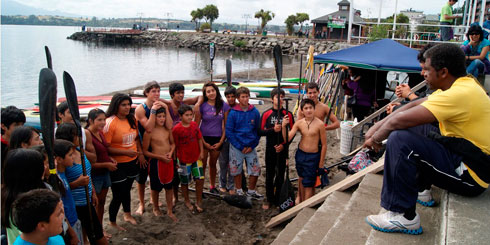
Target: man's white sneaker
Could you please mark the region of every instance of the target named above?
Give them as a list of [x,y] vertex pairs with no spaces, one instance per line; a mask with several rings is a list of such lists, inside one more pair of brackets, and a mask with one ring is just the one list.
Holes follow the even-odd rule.
[[376,215],[370,215],[366,217],[366,221],[370,226],[379,231],[386,232],[399,232],[416,235],[421,234],[423,231],[420,225],[420,217],[417,212],[414,220],[409,220],[404,217],[402,213],[398,213],[390,211],[386,211],[388,212]]
[[430,190],[425,190],[422,192],[418,192],[417,204],[418,203],[422,205],[427,207],[431,207],[435,206],[435,202],[431,194],[431,190],[429,189]]

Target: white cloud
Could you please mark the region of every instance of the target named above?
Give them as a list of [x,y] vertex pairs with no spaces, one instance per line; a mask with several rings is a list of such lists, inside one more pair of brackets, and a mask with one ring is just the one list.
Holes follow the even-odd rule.
[[[190,12],[197,8],[201,8],[208,4],[214,4],[219,8],[220,15],[216,22],[239,23],[245,23],[244,14],[249,14],[252,18],[247,21],[250,24],[257,24],[257,19],[253,18],[255,12],[261,9],[270,10],[276,14],[276,17],[269,23],[279,25],[283,25],[288,15],[294,14],[300,12],[308,13],[311,19],[317,18],[337,10],[338,8],[337,3],[341,0],[312,0],[308,1],[286,0],[166,0],[57,0],[16,0],[19,2],[29,6],[51,10],[56,10],[86,16],[107,17],[137,17],[139,13],[143,13],[143,17],[148,17],[167,18],[167,13],[171,13],[172,18],[190,20]],[[448,1],[442,0],[430,1],[426,0],[398,0],[398,11],[411,8],[415,10],[420,10],[430,14],[439,14],[441,7]],[[361,10],[363,17],[368,17],[375,18],[378,16],[380,0],[354,0],[354,7]],[[395,10],[395,0],[382,0],[382,17],[392,15]],[[462,6],[465,1],[459,1],[454,7]]]

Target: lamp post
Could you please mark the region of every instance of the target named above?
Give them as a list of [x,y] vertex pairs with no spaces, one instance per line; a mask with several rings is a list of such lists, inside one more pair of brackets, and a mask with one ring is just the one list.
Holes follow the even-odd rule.
[[141,12],[137,13],[137,16],[141,17],[140,18],[140,28],[142,28],[142,17],[145,15]]
[[166,18],[167,16],[167,32],[170,28],[169,27],[169,18],[174,16],[173,15],[171,12],[167,12],[168,13],[165,13]]
[[243,16],[242,14],[242,19],[243,17],[246,21],[246,26],[245,35],[247,35],[248,29],[248,19],[251,18],[250,14],[244,14]]

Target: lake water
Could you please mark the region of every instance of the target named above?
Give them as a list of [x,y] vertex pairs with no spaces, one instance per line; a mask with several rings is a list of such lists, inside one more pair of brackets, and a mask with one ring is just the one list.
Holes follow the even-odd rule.
[[[111,45],[79,42],[65,38],[80,29],[79,27],[4,25],[1,25],[1,106],[14,105],[20,108],[32,107],[38,100],[38,87],[39,73],[42,68],[47,67],[44,50],[44,46],[48,46],[51,52],[54,71],[58,80],[58,97],[65,97],[63,87],[62,77],[63,71],[67,71],[74,79],[78,95],[97,95],[138,86],[152,80],[160,82],[175,80],[188,80],[205,78],[209,76],[210,63],[208,51],[183,48],[159,47],[142,47],[134,45]],[[259,68],[274,67],[271,54],[265,54],[234,52],[228,52],[217,50],[213,64],[214,68],[213,74],[226,74],[225,62],[232,55],[233,72]],[[288,64],[292,61],[287,57],[283,57],[283,64]],[[256,79],[251,72],[251,78]]]

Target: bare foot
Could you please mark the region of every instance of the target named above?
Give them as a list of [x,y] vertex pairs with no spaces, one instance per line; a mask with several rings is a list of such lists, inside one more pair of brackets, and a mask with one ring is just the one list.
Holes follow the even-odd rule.
[[109,233],[105,231],[103,233],[106,239],[109,240],[111,237],[112,239],[112,234]]
[[236,191],[234,190],[229,190],[229,194],[231,195],[235,195],[236,193]]
[[194,207],[190,202],[186,202],[185,205],[191,212],[194,210]]
[[159,208],[154,209],[156,208],[153,209],[153,213],[156,217],[160,217],[164,215],[163,214]]
[[223,193],[226,193],[227,190],[224,188],[219,188],[219,191]]
[[140,215],[140,216],[143,215],[144,211],[144,205],[142,205],[140,204],[138,208],[135,212],[135,214]]
[[195,203],[196,210],[198,213],[202,213],[204,211],[201,207],[196,204]]
[[[162,202],[158,202],[158,207],[163,207],[163,203]],[[151,199],[149,204],[153,206],[155,206],[153,200],[152,201]]]
[[124,220],[125,221],[130,223],[134,225],[137,225],[137,223],[133,216],[130,215],[132,214],[125,213],[123,218]]
[[115,222],[110,222],[110,225],[120,231],[127,231],[126,229],[120,226]]
[[270,208],[270,204],[268,202],[264,202],[262,206],[262,209],[267,210]]
[[176,216],[172,213],[167,213],[167,216],[171,218],[174,222],[178,222],[178,220]]

